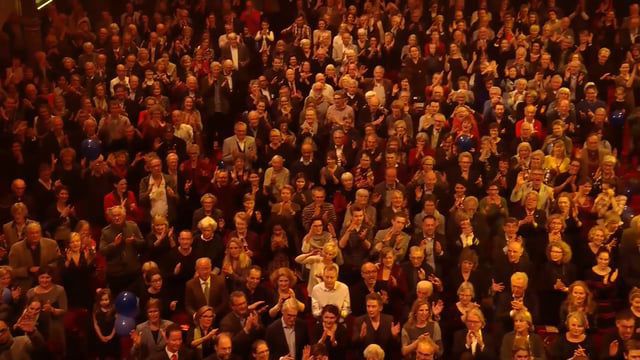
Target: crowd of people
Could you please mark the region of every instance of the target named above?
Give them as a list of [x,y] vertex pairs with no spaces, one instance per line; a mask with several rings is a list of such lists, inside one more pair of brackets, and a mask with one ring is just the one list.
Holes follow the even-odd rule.
[[[89,13],[80,0],[56,1],[41,10],[42,50],[27,55],[23,44],[13,43],[11,62],[0,76],[0,221],[0,359],[258,359],[262,360],[423,359],[640,359],[640,216],[633,216],[639,193],[640,117],[635,100],[640,98],[640,4],[634,1],[410,0],[135,0],[106,2],[111,8]],[[128,331],[114,304],[122,291],[136,294],[139,306],[135,328]]]

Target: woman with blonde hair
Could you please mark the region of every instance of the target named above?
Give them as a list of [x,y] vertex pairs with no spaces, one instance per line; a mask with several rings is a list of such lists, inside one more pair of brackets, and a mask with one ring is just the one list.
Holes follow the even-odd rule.
[[514,312],[512,317],[514,325],[514,330],[504,335],[502,339],[502,344],[500,348],[500,360],[509,360],[513,359],[513,350],[516,344],[525,343],[531,354],[529,355],[538,360],[542,360],[546,359],[544,344],[543,340],[534,331],[534,326],[531,314],[526,310],[519,310]]
[[215,353],[214,345],[215,341],[215,337],[218,333],[218,329],[213,329],[213,323],[216,315],[214,309],[210,306],[204,305],[194,313],[194,326],[190,327],[187,337],[187,343],[191,348],[195,348],[202,359]]
[[593,359],[596,354],[591,337],[585,332],[589,325],[586,314],[580,311],[575,311],[569,313],[566,317],[565,325],[567,330],[554,344],[551,350],[551,359]]
[[310,252],[301,254],[295,258],[295,261],[300,264],[305,265],[309,270],[309,276],[307,288],[309,294],[311,294],[312,288],[321,281],[321,278],[324,268],[329,265],[335,265],[338,269],[338,264],[334,263],[339,251],[337,243],[334,241],[326,242],[321,250],[314,250]]
[[567,288],[567,297],[560,307],[560,319],[566,319],[568,314],[576,312],[583,313],[586,321],[585,328],[596,328],[597,324],[595,324],[596,310],[597,305],[593,298],[593,294],[586,282],[579,280],[574,282]]
[[437,321],[432,320],[431,307],[428,301],[418,299],[412,305],[408,320],[403,327],[401,333],[402,353],[405,359],[415,359],[415,351],[420,340],[426,337],[430,337],[439,347],[438,356],[442,356],[443,352],[441,329]]
[[225,276],[227,280],[227,285],[233,285],[228,288],[234,288],[244,283],[245,278],[252,261],[241,241],[237,238],[233,237],[227,241],[225,255],[222,262],[222,272]]

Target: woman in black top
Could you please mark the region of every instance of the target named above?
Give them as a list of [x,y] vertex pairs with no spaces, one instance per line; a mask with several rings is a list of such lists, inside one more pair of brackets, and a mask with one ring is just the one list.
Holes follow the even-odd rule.
[[340,318],[340,312],[337,306],[328,303],[322,310],[319,321],[314,326],[311,338],[311,344],[317,343],[324,344],[328,352],[329,359],[334,360],[340,360],[345,359],[349,343],[349,336],[345,325],[338,322]]

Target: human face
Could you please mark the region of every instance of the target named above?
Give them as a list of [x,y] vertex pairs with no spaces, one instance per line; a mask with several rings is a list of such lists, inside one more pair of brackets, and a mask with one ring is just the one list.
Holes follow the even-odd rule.
[[288,277],[283,275],[284,276],[280,276],[278,280],[278,286],[280,291],[284,292],[289,290],[290,288],[290,281]]
[[552,246],[550,250],[550,258],[552,262],[558,263],[562,260],[563,256],[563,252],[561,248],[556,246]]
[[522,254],[522,249],[520,244],[514,243],[512,241],[512,243],[508,245],[507,252],[507,257],[510,263],[517,263],[519,260]]
[[382,261],[383,266],[387,268],[391,268],[393,266],[395,258],[393,253],[391,252],[389,252],[383,257],[381,263]]
[[597,265],[602,268],[605,268],[609,266],[610,262],[610,256],[608,253],[604,252],[603,252],[599,254],[596,260],[597,260]]
[[337,273],[334,271],[324,271],[323,276],[323,280],[325,284],[325,287],[329,289],[333,289],[336,283],[337,279]]
[[407,223],[407,219],[406,219],[403,217],[397,217],[392,220],[392,229],[397,232],[400,231],[402,231]]
[[366,309],[367,313],[370,318],[375,318],[379,316],[381,311],[379,302],[376,300],[367,300],[366,303]]
[[178,243],[180,248],[184,250],[189,249],[191,246],[193,242],[193,237],[191,233],[189,232],[181,232],[178,238]]
[[333,313],[326,311],[325,312],[322,316],[322,322],[324,327],[328,327],[329,328],[333,327],[336,323],[337,322],[337,318]]
[[38,276],[38,280],[39,286],[46,289],[52,286],[52,277],[48,274],[43,274]]
[[549,225],[551,232],[560,232],[562,229],[563,225],[561,220],[559,219],[553,219]]
[[413,267],[417,267],[416,268],[421,266],[424,260],[425,256],[423,251],[412,251],[414,252],[410,252],[409,257],[411,263]]
[[568,322],[568,331],[572,336],[576,337],[580,336],[584,334],[585,328],[583,324],[577,319],[573,316]]
[[473,298],[472,292],[469,290],[464,290],[458,294],[459,302],[460,300],[461,304],[466,306],[466,305],[470,304]]
[[315,220],[311,225],[311,230],[313,235],[321,235],[323,232],[323,224],[321,220]]
[[251,270],[250,270],[247,276],[246,283],[247,288],[251,290],[255,290],[259,284],[261,279],[261,275],[260,271],[253,269]]
[[226,360],[230,358],[232,351],[232,343],[231,339],[227,336],[223,336],[219,338],[218,343],[215,348],[216,352],[218,358],[222,360]]
[[104,308],[106,308],[110,305],[111,301],[110,300],[109,295],[105,294],[100,298],[100,306]]
[[240,316],[246,316],[248,312],[248,303],[246,297],[242,296],[243,297],[237,297],[232,299],[231,303],[231,307],[233,312]]
[[574,287],[571,294],[573,298],[575,303],[580,305],[585,303],[586,297],[587,295],[585,289],[581,286],[574,286]]
[[[361,271],[361,275],[365,283],[370,284],[375,283],[376,281],[377,275],[377,271],[376,267],[372,264],[371,264],[364,266],[364,267]],[[639,305],[640,307],[640,303],[639,301]]]
[[237,258],[239,257],[241,248],[240,247],[237,243],[233,242],[229,242],[227,247],[228,253],[231,258]]
[[604,232],[600,230],[597,230],[592,233],[591,241],[595,244],[597,245],[601,245],[603,243],[605,236]]
[[154,307],[155,308],[149,308],[147,311],[147,316],[149,321],[154,322],[158,321],[160,318],[160,313],[159,309]]
[[482,328],[482,323],[480,317],[475,314],[468,314],[466,318],[465,323],[468,330],[471,331],[477,332],[478,331]]
[[515,320],[514,318],[514,330],[518,333],[523,333],[527,331],[529,327],[529,324],[525,320],[520,318],[516,318]]
[[156,274],[152,276],[150,280],[150,285],[154,290],[159,291],[162,287],[163,282],[162,277],[160,274]]
[[430,312],[429,305],[425,304],[422,304],[417,310],[417,312],[416,317],[418,321],[423,323],[428,321],[430,314]]
[[34,245],[38,243],[41,237],[41,229],[37,227],[29,227],[27,231],[27,239],[29,244],[33,246]]
[[633,336],[634,332],[635,325],[635,321],[633,318],[631,319],[616,320],[616,327],[618,331],[619,336],[624,340],[628,340],[629,339]]
[[69,249],[75,252],[79,251],[81,248],[82,243],[81,238],[80,236],[74,236],[70,238],[69,245]]
[[211,273],[211,265],[210,263],[205,261],[200,261],[196,266],[196,274],[197,272],[199,278],[203,280],[207,280],[209,277]]
[[261,343],[261,344],[257,346],[254,353],[253,353],[255,360],[268,360],[269,358],[270,352],[268,347],[265,343]]
[[286,326],[291,327],[295,326],[296,318],[297,320],[297,315],[298,311],[295,309],[289,308],[282,310],[282,317],[284,322]]

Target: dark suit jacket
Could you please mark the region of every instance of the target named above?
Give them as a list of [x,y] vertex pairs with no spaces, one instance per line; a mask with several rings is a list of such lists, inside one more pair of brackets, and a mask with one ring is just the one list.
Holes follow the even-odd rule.
[[212,274],[210,278],[209,297],[209,303],[206,302],[206,299],[200,284],[200,279],[197,277],[188,281],[185,286],[185,305],[187,312],[191,315],[195,313],[200,307],[207,305],[211,306],[215,309],[215,313],[220,315],[225,313],[228,300],[228,292],[225,285],[224,277]]
[[451,351],[452,359],[461,359],[462,355],[469,356],[464,359],[483,359],[492,360],[496,358],[495,350],[493,341],[490,335],[486,331],[482,330],[482,338],[485,344],[484,348],[481,352],[478,348],[475,355],[472,355],[471,350],[466,348],[466,344],[467,328],[459,330],[454,334],[453,345]]
[[[187,348],[183,343],[183,347],[179,350],[178,355],[178,360],[200,360],[201,358],[199,354],[191,349]],[[170,360],[164,348],[162,351],[157,353],[150,357],[150,360]]]
[[[281,357],[287,355],[289,352],[289,348],[285,338],[282,320],[278,319],[267,327],[265,335],[265,339],[270,350],[270,360],[277,360]],[[296,360],[300,360],[302,357],[303,347],[308,344],[308,333],[306,324],[303,320],[297,319],[294,327],[295,329]]]
[[[513,299],[512,293],[506,290],[498,294],[495,306],[495,312],[496,320],[499,330],[502,330],[502,333],[513,330],[513,322],[510,315],[510,311],[512,310],[511,303]],[[524,305],[531,314],[534,324],[538,323],[539,315],[539,302],[535,292],[531,291],[526,291],[523,299]]]
[[252,330],[248,335],[243,329],[243,326],[239,318],[232,312],[226,315],[221,321],[219,327],[220,331],[230,333],[232,336],[232,349],[234,353],[243,358],[249,358],[252,343],[257,339],[261,337],[263,330],[262,328]]
[[60,256],[60,252],[57,244],[54,240],[46,238],[41,238],[39,243],[40,249],[40,258],[34,261],[30,250],[25,240],[19,241],[11,246],[8,257],[9,263],[13,270],[12,273],[16,284],[25,292],[34,284],[34,277],[29,273],[29,269],[33,266],[43,266],[47,265],[55,268],[58,260]]
[[[391,328],[393,324],[393,316],[386,314],[381,314],[379,326],[376,332],[372,326],[371,321],[368,315],[363,315],[355,319],[352,338],[353,344],[357,346],[360,354],[369,344],[379,344],[385,351],[385,358],[389,359],[393,358],[393,354],[400,342],[400,335],[394,337],[391,332]],[[367,329],[367,335],[363,338],[360,337],[360,331],[363,322],[366,323]]]
[[[238,44],[238,57],[239,65],[238,63],[239,70],[243,70],[243,68],[247,66],[247,63],[250,59],[250,54],[248,48],[242,44]],[[226,47],[221,48],[221,60],[225,60],[227,59],[232,60],[231,50],[229,46],[224,46]]]

